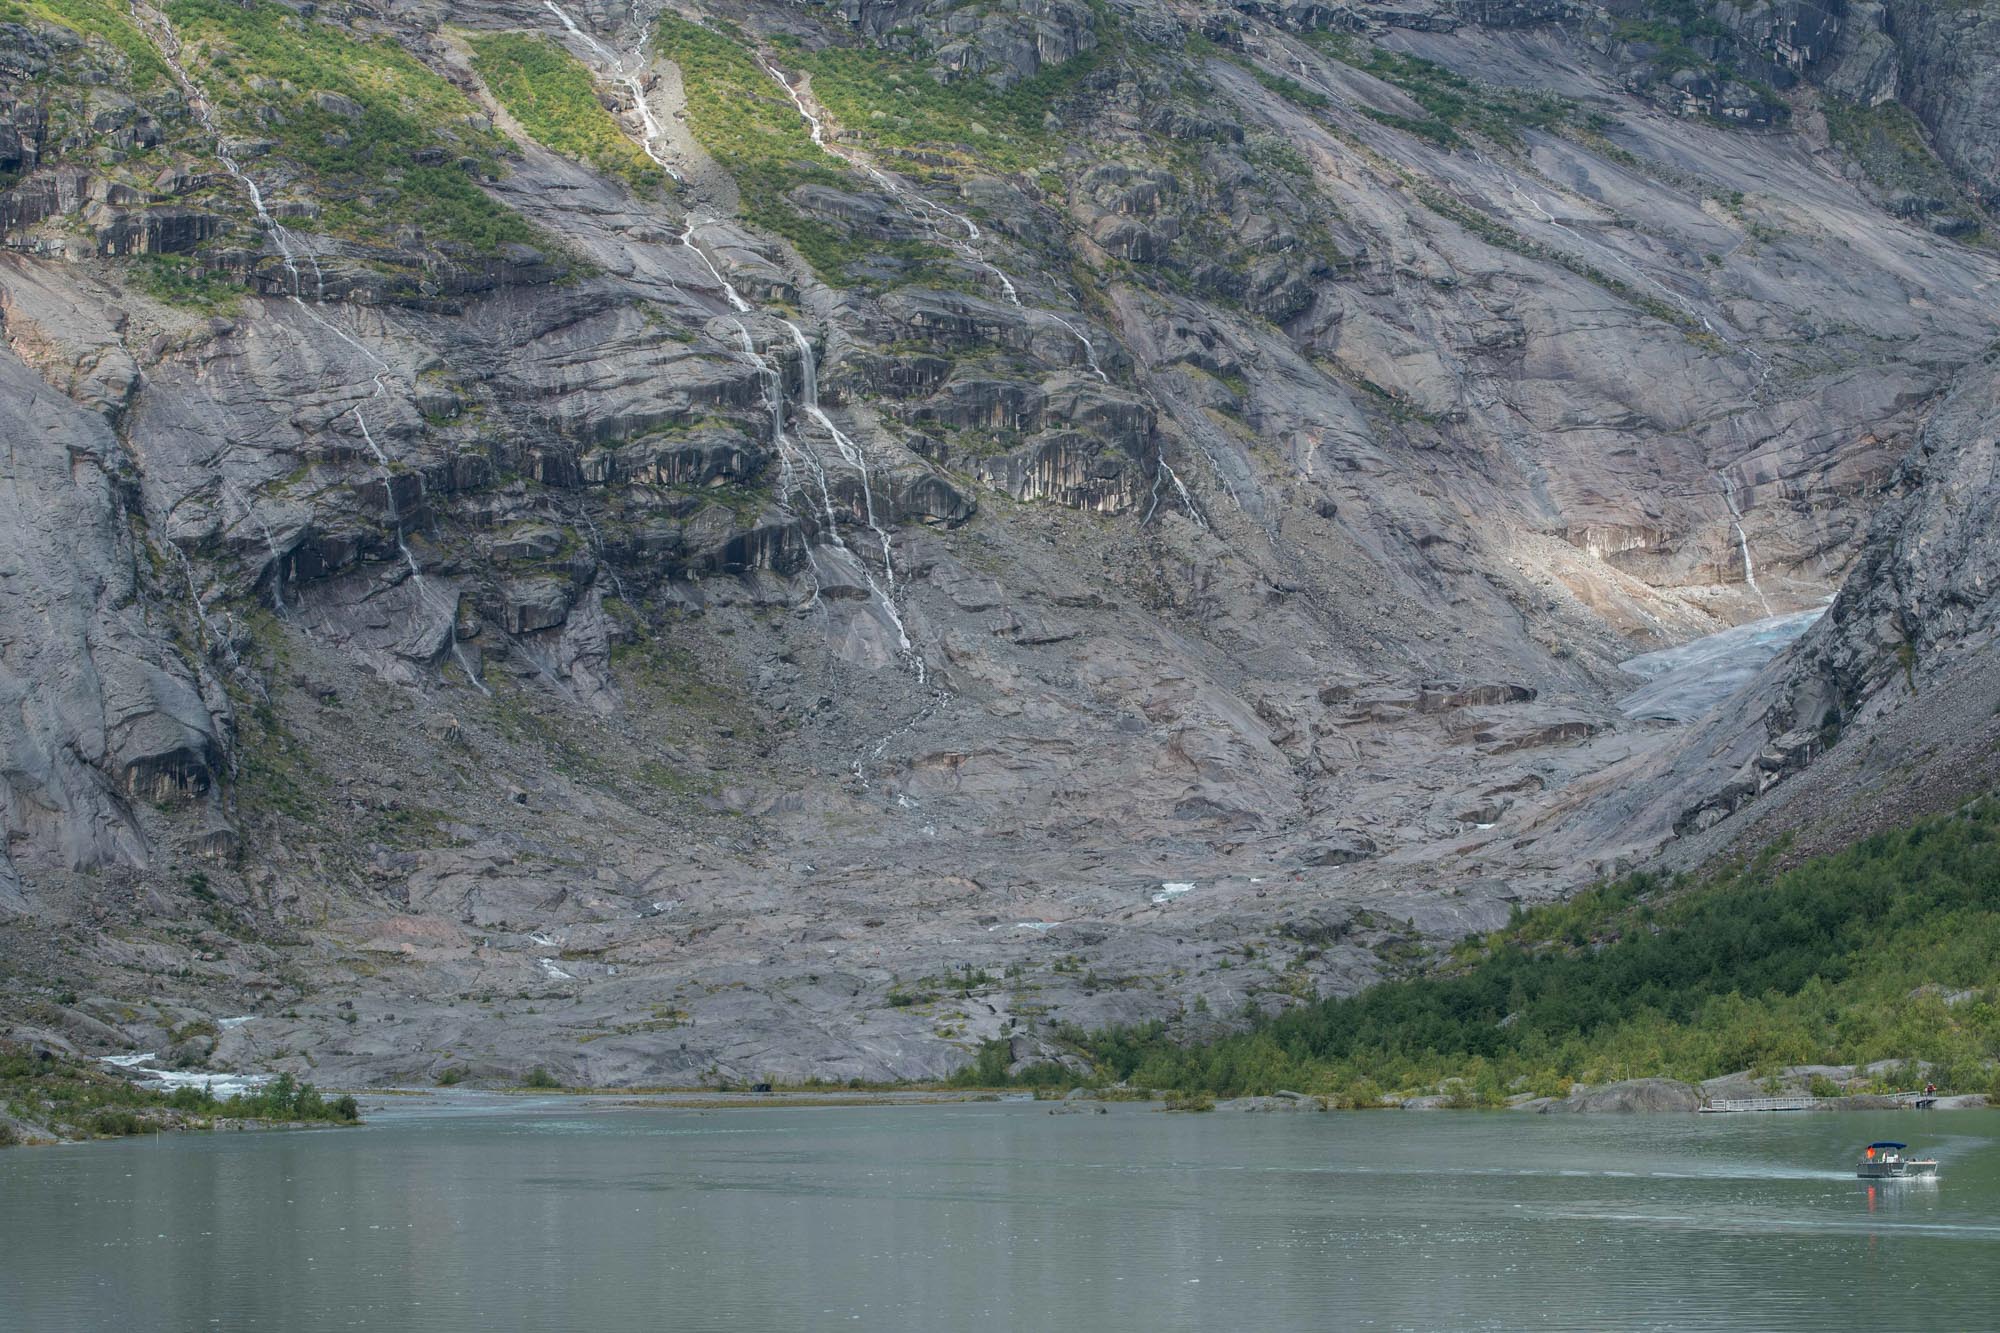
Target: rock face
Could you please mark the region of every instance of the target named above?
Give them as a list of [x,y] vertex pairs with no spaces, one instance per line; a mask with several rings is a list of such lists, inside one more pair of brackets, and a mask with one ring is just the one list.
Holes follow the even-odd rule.
[[1989,208],[2000,204],[2000,14],[1991,5],[1968,5],[1916,0],[1882,6],[1876,25],[1893,33],[1897,53],[1895,93],[1918,114],[1944,160],[1971,182]]
[[[151,618],[137,596],[139,579],[127,505],[130,483],[120,445],[103,419],[57,393],[14,357],[0,355],[0,433],[9,441],[9,485],[0,501],[0,560],[8,572],[0,596],[7,631],[0,641],[0,688],[10,726],[0,806],[10,845],[0,864],[0,911],[25,907],[19,876],[23,867],[65,866],[77,869],[147,865],[151,848],[132,813],[133,804],[204,805],[216,794],[230,722],[230,705],[218,682],[172,650],[164,627]],[[191,606],[199,606],[200,591],[190,570],[185,588]]]
[[[108,38],[40,17],[0,29],[0,422],[10,484],[0,502],[0,824],[1,1020],[90,1051],[171,1049],[177,1028],[214,1020],[218,1066],[291,1065],[324,1081],[510,1080],[539,1065],[570,1084],[943,1077],[1003,1040],[1013,1067],[1059,1059],[1061,1027],[1169,1020],[1190,1032],[1375,982],[1420,951],[1664,846],[1690,856],[1780,816],[1806,826],[1854,792],[1897,790],[1988,736],[1995,256],[1892,211],[1837,169],[1796,86],[1751,134],[1718,123],[1737,93],[1631,74],[1658,55],[1533,2],[1352,24],[1327,6],[1020,3],[736,7],[700,62],[645,4],[567,6],[593,46],[536,3],[335,8],[257,4],[145,7]],[[1740,13],[1740,42],[1791,32],[1804,71],[1909,97],[1950,163],[1974,178],[1981,66],[1917,53],[1931,26],[1973,49],[1983,27],[1927,10],[1828,48],[1801,5]],[[610,122],[677,179],[603,173],[534,141],[469,62],[464,27],[555,34],[597,75]],[[1624,659],[1828,598],[1825,620],[1715,713],[1673,724],[1626,714]],[[318,44],[317,87],[216,59],[238,21]],[[356,110],[410,120],[380,171],[349,133]],[[722,97],[700,82],[730,60],[744,83]]]
[[[1643,855],[1675,835],[1693,840],[1676,854],[1689,859],[1739,839],[1751,845],[1786,831],[1807,832],[1833,808],[1847,807],[1839,822],[1849,837],[1885,820],[1940,809],[1988,788],[1997,770],[1991,697],[2000,680],[1993,650],[2000,617],[1992,591],[2000,574],[2000,534],[1985,517],[2000,500],[1993,441],[2000,436],[2000,368],[1981,362],[1967,368],[1930,417],[1916,445],[1892,475],[1847,580],[1821,619],[1720,708],[1696,721],[1679,744],[1624,767],[1619,785],[1579,807],[1574,825],[1583,839],[1619,830],[1627,855]],[[1748,809],[1760,817],[1748,823],[1731,817]]]
[[1269,1096],[1253,1096],[1229,1099],[1216,1103],[1214,1110],[1222,1112],[1277,1113],[1289,1113],[1322,1111],[1326,1108],[1316,1099],[1297,1094],[1280,1094]]
[[1593,1088],[1577,1087],[1567,1098],[1551,1102],[1539,1109],[1541,1114],[1693,1112],[1700,1107],[1700,1094],[1690,1085],[1673,1080],[1652,1078],[1620,1082]]

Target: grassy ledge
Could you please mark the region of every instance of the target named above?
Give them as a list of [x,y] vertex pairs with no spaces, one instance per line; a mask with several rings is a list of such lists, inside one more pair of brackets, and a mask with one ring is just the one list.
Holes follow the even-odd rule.
[[378,245],[405,244],[397,232],[415,229],[427,245],[486,255],[509,243],[535,244],[539,238],[526,221],[485,193],[475,178],[498,176],[504,140],[464,95],[388,38],[363,36],[262,0],[171,0],[166,11],[192,52],[194,73],[219,104],[226,133],[247,145],[238,152],[267,162],[250,168],[268,181],[273,211],[283,215],[286,193],[268,159],[282,160],[321,207],[315,227],[329,234]]
[[885,242],[855,237],[799,210],[788,195],[801,187],[816,185],[844,191],[865,188],[848,174],[845,165],[813,143],[796,105],[751,56],[747,37],[666,15],[655,29],[657,50],[681,68],[690,130],[706,152],[736,180],[742,217],[751,224],[785,238],[829,282],[867,287],[869,280],[849,273],[849,268],[873,257],[889,257],[905,267],[905,280],[921,279],[942,251],[915,241]]
[[830,47],[815,51],[778,39],[785,62],[811,74],[813,94],[843,128],[874,149],[921,155],[929,161],[949,160],[980,169],[1026,171],[1044,164],[1060,146],[1046,119],[1051,105],[1070,94],[1106,57],[1106,43],[1001,91],[976,78],[941,83],[920,57],[865,47]]
[[551,150],[593,167],[602,174],[617,177],[636,191],[660,189],[666,174],[623,131],[599,101],[592,76],[582,63],[547,36],[515,33],[467,34],[466,40],[473,53],[475,69],[497,99],[531,136]]
[[125,63],[133,91],[144,93],[171,85],[171,72],[132,17],[126,5],[116,0],[0,0],[0,22],[24,24],[43,23],[61,26],[84,37],[102,41],[119,53]]

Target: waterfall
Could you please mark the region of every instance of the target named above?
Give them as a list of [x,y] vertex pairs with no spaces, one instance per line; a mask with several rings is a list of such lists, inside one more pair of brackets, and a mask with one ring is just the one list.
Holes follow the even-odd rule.
[[546,8],[553,12],[568,33],[581,39],[602,59],[615,62],[617,58],[613,52],[602,44],[595,36],[579,27],[555,0],[544,0]]
[[[258,219],[273,239],[292,284],[286,297],[308,320],[360,353],[373,366],[371,399],[386,397],[389,364],[349,332],[332,323],[302,299],[302,277],[297,267],[295,237],[269,213],[260,187],[231,157],[207,97],[179,60],[181,43],[168,18],[145,0],[132,0],[132,11],[180,85],[200,125],[215,143],[217,156],[229,174],[245,188]],[[442,608],[443,597],[428,585],[406,540],[394,496],[393,477],[387,457],[375,439],[359,403],[349,410],[381,469],[387,504],[397,546],[421,599]],[[484,696],[492,694],[472,668],[457,637],[456,604],[451,605],[450,650],[471,684]],[[324,278],[316,259],[309,255],[316,271],[316,298],[324,302]],[[274,579],[274,601],[283,613],[281,563]],[[275,557],[275,546],[267,526],[264,532]]]
[[284,574],[283,558],[270,528],[243,493],[225,481],[222,486],[222,493],[225,498],[233,496],[248,518],[260,529],[272,562],[272,595],[275,612],[282,618],[288,613],[282,593]]
[[[744,354],[765,378],[767,403],[772,417],[772,441],[781,461],[780,491],[789,495],[798,484],[797,469],[803,466],[816,488],[829,543],[853,556],[840,534],[825,467],[815,451],[802,441],[794,441],[785,429],[783,381],[778,369],[768,357],[758,352],[747,327],[738,319],[733,321]],[[800,328],[790,320],[781,320],[801,354],[801,410],[823,428],[847,462],[858,471],[863,487],[867,525],[881,542],[888,586],[894,587],[893,553],[889,536],[880,526],[874,512],[871,478],[861,449],[832,422],[817,402],[817,364],[811,345]],[[920,685],[927,683],[927,668],[922,655],[915,650],[897,606],[858,555],[856,559],[874,601],[878,602],[897,633],[899,646]],[[749,314],[752,308],[693,239],[700,220],[690,214],[679,243],[694,253],[718,286],[730,307],[739,314]],[[814,567],[814,601],[818,600],[819,573]]]
[[[839,429],[818,403],[816,358],[809,341],[795,323],[779,320],[788,329],[801,356],[800,409],[827,433],[844,459],[857,472],[863,489],[865,523],[881,544],[887,590],[878,585],[866,562],[857,560],[867,585],[897,632],[899,648],[910,663],[919,686],[927,684],[927,670],[922,654],[915,650],[905,624],[891,596],[896,583],[891,538],[876,519],[870,474],[862,449]],[[836,524],[823,468],[809,450],[801,451],[816,472],[830,527]]]
[[648,38],[646,26],[638,18],[636,3],[633,7],[634,19],[639,29],[639,38],[629,56],[618,56],[590,33],[577,25],[566,11],[553,0],[544,0],[545,7],[553,13],[569,34],[582,40],[604,63],[603,77],[624,87],[631,99],[641,124],[640,145],[647,156],[676,182],[684,180],[656,146],[665,134],[652,109],[644,84],[644,75],[647,64],[646,46]]
[[600,566],[609,577],[615,593],[623,602],[628,600],[622,581],[613,564],[605,554],[605,544],[600,531],[590,514],[587,501],[579,495],[576,508],[577,516],[590,535],[593,551],[599,562]]
[[[739,318],[732,321],[743,353],[758,369],[765,385],[766,406],[772,421],[772,445],[780,460],[779,493],[788,497],[800,489],[798,469],[802,463],[816,478],[831,543],[845,549],[835,520],[824,470],[816,457],[794,445],[785,429],[783,382],[780,370],[768,357],[759,352],[747,327]],[[808,566],[814,584],[809,606],[820,603],[822,585],[817,558],[809,542],[806,547]]]
[[1750,546],[1741,521],[1741,514],[1736,503],[1734,483],[1725,473],[1718,471],[1716,475],[1729,512],[1739,548],[1745,582],[1757,597],[1767,616],[1776,614],[1756,581]]
[[[450,624],[448,628],[449,650],[470,684],[481,694],[491,698],[491,692],[471,665],[458,638],[456,599],[447,605],[443,596],[430,586],[407,542],[404,527],[395,498],[391,466],[387,457],[374,438],[363,413],[358,405],[350,410],[361,430],[364,439],[380,466],[386,504],[397,547],[421,601],[450,613]],[[378,393],[386,392],[378,374],[376,385]],[[417,474],[420,500],[423,494],[421,474]]]
[[183,573],[190,596],[196,611],[198,622],[207,638],[224,653],[228,652],[227,640],[216,631],[208,616],[206,606],[201,596],[192,563],[183,549],[175,542],[168,540],[165,544],[174,554]]
[[[784,89],[806,123],[813,143],[824,151],[864,173],[906,207],[922,210],[924,217],[911,210],[909,216],[924,226],[938,242],[955,252],[968,263],[994,275],[1008,304],[1026,310],[1009,275],[974,248],[984,235],[971,217],[930,200],[883,170],[858,151],[827,143],[822,122],[785,74],[760,56],[759,63],[766,73]],[[1032,313],[1052,320],[1070,333],[1082,347],[1090,369],[1102,382],[1110,382],[1098,362],[1091,340],[1073,322],[1061,316],[1039,310]],[[962,237],[947,236],[933,219],[933,215],[957,224],[966,234]]]
[[[260,187],[243,169],[231,153],[213,113],[212,105],[180,60],[181,43],[170,19],[146,0],[131,0],[131,10],[138,25],[148,33],[152,45],[172,72],[202,130],[214,141],[216,156],[230,176],[245,189],[259,223],[273,239],[292,284],[291,298],[299,299],[303,282],[296,263],[295,238],[268,210]],[[323,274],[318,285],[318,295],[323,299]]]
[[1108,377],[1099,364],[1092,342],[1074,323],[1064,317],[1050,313],[1049,317],[1069,331],[1080,343],[1085,353],[1087,363],[1091,371],[1103,382],[1108,383]]
[[816,358],[811,345],[797,325],[788,320],[780,320],[790,332],[802,359],[800,401],[801,409],[825,430],[846,462],[857,472],[863,490],[865,523],[878,539],[882,548],[887,584],[894,589],[895,577],[891,539],[877,521],[872,491],[871,475],[860,447],[841,431],[819,405]]
[[[757,63],[787,94],[807,126],[812,142],[830,155],[860,170],[880,185],[938,240],[970,263],[995,275],[1008,302],[1018,309],[1026,310],[1010,277],[973,247],[983,236],[973,219],[932,201],[879,168],[861,152],[828,143],[823,122],[790,79],[760,54]],[[858,451],[817,408],[811,350],[796,327],[789,325],[806,360],[805,410],[824,426],[845,457],[859,469],[866,497],[870,479]],[[1090,372],[1106,385],[1110,382],[1088,335],[1072,320],[1050,311],[1033,310],[1032,315],[1054,321],[1078,342]],[[1159,483],[1163,475],[1171,483],[1190,517],[1202,528],[1208,527],[1181,478],[1162,454],[1156,474],[1153,499],[1146,516],[1148,521],[1157,508]],[[964,228],[964,238],[947,236],[931,218],[935,214]],[[891,588],[894,582],[887,538],[883,536],[884,556]],[[724,290],[738,310],[748,309],[725,282]],[[1217,474],[1233,498],[1236,492],[1218,467]],[[868,499],[870,527],[880,533],[873,516],[872,497]],[[706,255],[697,250],[712,275],[722,282]],[[912,208],[923,210],[922,218]]]
[[694,253],[723,293],[731,309],[740,314],[750,312],[752,307],[722,275],[708,256],[693,239],[695,230],[700,220],[690,214],[680,240],[680,245]]

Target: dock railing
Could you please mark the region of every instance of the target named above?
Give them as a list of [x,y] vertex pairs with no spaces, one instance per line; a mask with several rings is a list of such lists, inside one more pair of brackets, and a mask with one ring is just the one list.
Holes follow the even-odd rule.
[[1837,1100],[1832,1098],[1820,1098],[1808,1095],[1750,1098],[1713,1098],[1704,1100],[1699,1109],[1704,1112],[1755,1112],[1810,1111]]
[[[1793,1095],[1752,1098],[1706,1098],[1698,1109],[1704,1113],[1810,1111],[1824,1108],[1831,1108],[1846,1099],[1837,1097],[1817,1097],[1809,1095]],[[1924,1092],[1913,1091],[1891,1094],[1902,1107],[1913,1109],[1926,1109],[1935,1104],[1938,1095]]]

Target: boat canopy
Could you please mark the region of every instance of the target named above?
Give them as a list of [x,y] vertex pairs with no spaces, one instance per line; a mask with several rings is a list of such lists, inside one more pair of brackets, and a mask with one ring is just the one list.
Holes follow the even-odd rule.
[[1906,1148],[1907,1144],[1901,1142],[1885,1141],[1879,1141],[1866,1145],[1872,1149],[1891,1149],[1900,1150]]

